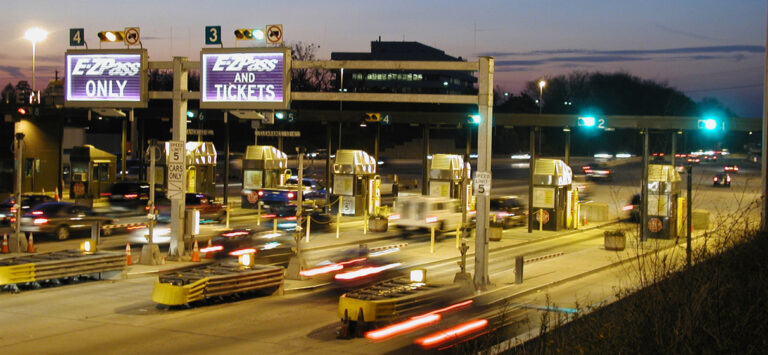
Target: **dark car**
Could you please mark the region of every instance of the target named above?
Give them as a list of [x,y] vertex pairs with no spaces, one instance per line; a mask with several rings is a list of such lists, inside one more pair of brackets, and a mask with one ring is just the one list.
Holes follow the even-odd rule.
[[718,186],[723,187],[730,187],[731,181],[732,179],[730,175],[726,173],[719,173],[713,177],[713,186],[718,187]]
[[[140,213],[144,213],[149,200],[150,188],[149,184],[145,182],[135,181],[128,181],[115,183],[110,190],[110,194],[108,198],[111,209],[118,211],[134,211]],[[156,199],[162,198],[163,193],[156,190]]]
[[[0,203],[0,225],[9,225],[11,218],[15,216],[16,211],[14,205],[16,202],[15,197],[11,197]],[[21,205],[22,209],[22,214],[26,213],[29,209],[46,202],[51,202],[56,201],[52,197],[45,195],[22,195],[22,201]]]
[[525,206],[517,196],[496,196],[490,198],[490,207],[491,221],[495,215],[497,222],[503,222],[503,228],[509,228],[515,226],[526,225],[526,217],[525,219],[526,210]]
[[639,222],[641,217],[641,204],[642,202],[640,194],[636,194],[632,196],[632,197],[629,205],[623,206],[623,210],[629,213],[629,220],[632,222]]
[[612,180],[612,171],[607,167],[603,165],[596,163],[593,163],[582,166],[582,170],[587,177],[591,180]]
[[230,253],[246,249],[254,249],[256,261],[260,263],[269,264],[287,264],[293,253],[292,248],[296,245],[293,237],[282,231],[274,232],[270,229],[258,229],[244,228],[227,230],[220,233],[212,239],[212,245],[210,251],[207,246],[200,251],[204,253],[210,253],[216,258],[223,258],[232,257]]
[[[21,229],[24,232],[30,232],[55,235],[60,240],[68,239],[72,232],[79,232],[90,231],[93,223],[98,222],[102,224],[113,224],[112,218],[100,216],[93,212],[91,208],[66,202],[48,202],[39,205],[33,208],[22,216]],[[104,229],[102,235],[107,235],[113,230],[109,229]]]
[[[200,214],[200,222],[211,221],[223,222],[226,217],[225,210],[221,203],[215,202],[213,198],[209,194],[195,193],[187,193],[185,196],[185,209],[189,210],[194,209],[198,210]],[[170,201],[166,198],[161,198],[156,201],[156,206],[159,215],[158,218],[159,221],[166,222],[170,220]]]

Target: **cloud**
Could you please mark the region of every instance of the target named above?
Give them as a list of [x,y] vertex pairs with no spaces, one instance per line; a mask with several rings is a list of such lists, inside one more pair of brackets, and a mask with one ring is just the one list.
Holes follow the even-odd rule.
[[0,65],[0,71],[6,72],[9,76],[14,77],[22,77],[21,68],[17,66],[12,66]]
[[656,27],[666,32],[677,34],[687,37],[708,41],[720,41],[712,37],[707,36],[697,33],[689,32],[682,30],[676,29],[657,23]]

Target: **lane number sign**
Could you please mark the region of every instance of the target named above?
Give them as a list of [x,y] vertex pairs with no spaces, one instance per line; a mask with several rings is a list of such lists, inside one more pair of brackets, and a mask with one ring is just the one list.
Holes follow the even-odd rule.
[[82,28],[71,28],[70,31],[70,35],[69,37],[70,41],[70,46],[82,46],[85,44],[84,35],[84,29]]
[[205,26],[205,45],[221,45],[221,26]]

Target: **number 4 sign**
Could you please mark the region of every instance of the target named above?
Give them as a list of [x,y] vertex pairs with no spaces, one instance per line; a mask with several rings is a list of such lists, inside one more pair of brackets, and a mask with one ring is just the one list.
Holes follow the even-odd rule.
[[84,29],[82,28],[71,28],[70,30],[70,34],[69,38],[70,46],[82,46],[85,44],[84,35]]

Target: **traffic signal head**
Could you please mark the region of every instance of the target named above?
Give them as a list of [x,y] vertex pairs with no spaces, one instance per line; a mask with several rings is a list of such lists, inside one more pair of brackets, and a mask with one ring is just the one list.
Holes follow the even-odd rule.
[[469,115],[468,118],[468,123],[478,125],[482,122],[482,118],[481,115],[477,114],[473,114],[475,115]]
[[580,116],[577,121],[577,125],[579,126],[590,127],[594,127],[596,121],[595,117],[591,116]]
[[718,123],[716,119],[712,118],[707,118],[699,120],[698,121],[698,127],[699,129],[710,130],[714,130],[718,127]]
[[264,33],[263,29],[259,28],[245,28],[243,29],[237,29],[233,32],[237,40],[264,40]]
[[101,42],[120,42],[124,41],[125,36],[124,31],[101,31],[103,32],[98,32],[98,36]]
[[380,122],[381,118],[381,114],[379,113],[365,113],[364,116],[364,121],[367,122]]
[[28,114],[28,110],[27,109],[23,107],[19,107],[17,110],[18,114],[22,116],[26,116]]
[[286,119],[285,118],[285,112],[280,111],[276,111],[278,112],[275,112],[275,119],[280,120]]

